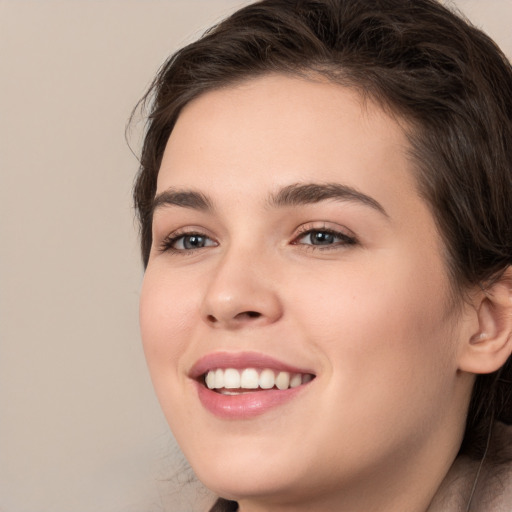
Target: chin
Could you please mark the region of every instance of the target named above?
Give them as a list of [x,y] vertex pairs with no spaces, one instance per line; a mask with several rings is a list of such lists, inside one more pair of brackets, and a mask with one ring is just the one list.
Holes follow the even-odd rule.
[[287,495],[297,496],[300,488],[296,479],[282,471],[275,471],[266,464],[260,464],[261,468],[249,468],[247,463],[234,466],[230,468],[225,465],[215,465],[215,469],[209,468],[203,472],[199,469],[196,473],[199,479],[205,486],[217,495],[227,499],[239,501],[243,499],[281,499]]
[[307,468],[300,467],[300,461],[294,460],[294,457],[281,453],[279,460],[274,456],[265,457],[265,451],[252,447],[252,449],[233,449],[222,454],[216,450],[208,453],[206,457],[197,457],[189,459],[198,479],[209,489],[218,495],[229,499],[238,500],[245,498],[285,495],[289,492],[297,494],[308,480],[306,476]]

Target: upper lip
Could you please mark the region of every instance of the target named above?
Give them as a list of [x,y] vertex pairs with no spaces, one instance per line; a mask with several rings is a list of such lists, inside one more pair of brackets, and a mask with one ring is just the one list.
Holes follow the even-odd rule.
[[240,369],[250,368],[261,369],[271,369],[277,371],[286,371],[291,373],[314,374],[310,369],[302,368],[286,363],[268,355],[255,352],[215,352],[206,355],[197,360],[189,371],[189,378],[197,379],[209,371],[220,368],[225,369],[229,368]]

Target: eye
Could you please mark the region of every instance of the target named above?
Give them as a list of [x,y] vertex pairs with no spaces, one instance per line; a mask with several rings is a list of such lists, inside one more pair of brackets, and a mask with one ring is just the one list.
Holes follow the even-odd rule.
[[339,246],[352,245],[356,244],[356,239],[352,236],[330,229],[310,229],[300,234],[294,241],[293,244],[298,245],[298,244],[305,245],[314,246],[318,248],[334,248]]
[[185,251],[190,251],[214,246],[218,243],[202,233],[184,233],[182,234],[172,234],[163,241],[160,247],[161,251],[172,251],[176,252]]

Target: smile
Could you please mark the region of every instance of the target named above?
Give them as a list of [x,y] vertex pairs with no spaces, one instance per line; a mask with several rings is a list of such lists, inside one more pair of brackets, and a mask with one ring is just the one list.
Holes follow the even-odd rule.
[[242,420],[254,417],[262,414],[273,408],[283,405],[301,394],[316,377],[313,372],[289,365],[263,354],[247,353],[223,353],[210,354],[204,357],[195,364],[189,375],[193,380],[199,400],[203,407],[214,415],[223,419]]
[[290,388],[294,388],[307,383],[313,379],[313,374],[292,373],[287,371],[281,371],[277,372],[271,369],[266,369],[258,370],[254,368],[247,368],[242,370],[231,368],[223,369],[219,368],[207,372],[203,378],[208,389],[215,390],[226,395],[231,395],[246,392],[250,390],[267,390],[275,388],[279,390],[285,390]]

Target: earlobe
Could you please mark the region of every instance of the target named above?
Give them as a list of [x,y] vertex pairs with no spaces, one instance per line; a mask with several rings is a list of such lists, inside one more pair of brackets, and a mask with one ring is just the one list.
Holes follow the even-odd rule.
[[512,353],[512,267],[508,267],[499,279],[479,294],[479,298],[475,306],[475,313],[477,317],[478,325],[477,331],[471,334],[467,340],[462,340],[463,344],[459,362],[459,369],[463,371],[478,374],[485,374],[494,372],[503,366]]

